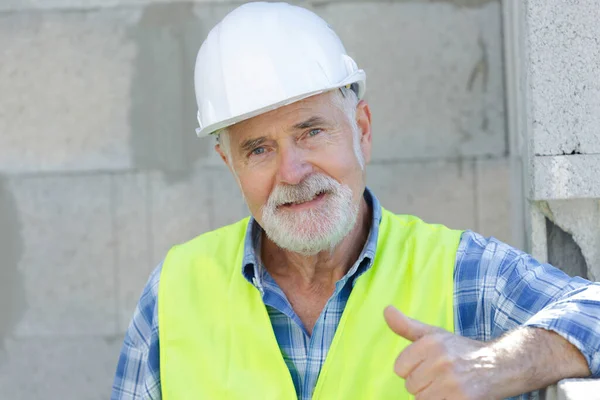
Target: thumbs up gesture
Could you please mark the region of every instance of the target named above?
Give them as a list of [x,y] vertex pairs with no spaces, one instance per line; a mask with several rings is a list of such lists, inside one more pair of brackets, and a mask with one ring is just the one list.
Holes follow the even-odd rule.
[[431,326],[408,317],[393,306],[385,308],[384,315],[386,322],[394,333],[412,342],[397,357],[394,368],[395,373],[405,380],[405,385],[408,392],[414,395],[417,400],[427,400],[490,399],[503,398],[492,391],[496,384],[494,376],[496,365],[496,358],[494,352],[486,347],[486,343],[477,341],[456,335],[437,327]]

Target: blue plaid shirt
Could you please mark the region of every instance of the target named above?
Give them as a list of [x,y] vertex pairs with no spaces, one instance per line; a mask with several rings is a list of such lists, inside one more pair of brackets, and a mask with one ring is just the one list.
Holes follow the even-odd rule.
[[[600,377],[600,284],[590,282],[578,277],[573,278],[547,264],[541,264],[530,256],[493,238],[488,239],[467,230],[462,236],[457,253],[454,276],[455,333],[472,339],[486,341],[497,337],[521,325],[545,328],[557,332],[578,348],[584,355],[594,376]],[[335,292],[325,306],[313,329],[313,334],[309,335],[284,294],[263,266],[259,257],[261,229],[252,218],[246,234],[245,251],[241,273],[261,292],[282,354],[291,374],[299,400],[310,400],[318,377],[342,314],[357,277],[367,270],[376,250],[381,211],[379,202],[368,189],[364,195],[372,208],[373,219],[370,234],[359,258],[344,277],[336,283]],[[144,290],[126,335],[118,363],[111,400],[161,399],[161,384],[159,366],[159,330],[157,314],[157,297],[161,265],[152,274]]]

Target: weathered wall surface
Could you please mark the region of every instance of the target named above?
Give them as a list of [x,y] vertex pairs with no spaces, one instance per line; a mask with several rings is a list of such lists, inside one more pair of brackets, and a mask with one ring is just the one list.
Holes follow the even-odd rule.
[[[527,161],[526,178],[533,254],[541,259],[547,260],[571,275],[579,275],[595,281],[600,280],[600,83],[600,27],[597,22],[600,17],[598,2],[586,0],[568,3],[558,0],[526,0],[520,10],[521,34],[518,39],[523,45],[521,68],[523,73],[522,98],[525,111],[521,129],[526,145],[525,157]],[[548,400],[585,399],[598,397],[599,380],[566,380],[548,389],[546,395]]]
[[[523,63],[526,75],[527,123],[530,169],[530,184],[528,194],[534,205],[541,213],[536,213],[537,224],[544,225],[543,218],[548,219],[567,234],[562,240],[552,242],[553,249],[541,247],[541,253],[569,253],[574,245],[580,248],[587,268],[585,275],[594,280],[600,279],[600,254],[597,249],[600,242],[600,82],[597,78],[600,74],[600,26],[596,23],[600,17],[600,8],[595,1],[585,1],[569,4],[556,0],[528,0],[523,7],[525,27],[522,38],[527,50]],[[563,265],[557,265],[568,271],[572,269],[568,259],[562,257]],[[540,231],[533,240],[544,243],[546,232]],[[547,234],[556,230],[549,229]]]
[[[212,151],[213,141],[195,139],[195,103],[192,80],[195,55],[208,30],[236,4],[227,2],[126,0],[0,0],[0,271],[0,398],[106,399],[108,395],[122,338],[146,278],[171,245],[244,216],[247,212],[233,178]],[[330,21],[348,49],[368,74],[368,99],[372,107],[374,123],[374,160],[368,171],[369,183],[386,207],[396,212],[416,214],[429,221],[444,223],[456,228],[469,228],[513,243],[509,178],[505,127],[500,3],[496,1],[331,1],[302,3]]]

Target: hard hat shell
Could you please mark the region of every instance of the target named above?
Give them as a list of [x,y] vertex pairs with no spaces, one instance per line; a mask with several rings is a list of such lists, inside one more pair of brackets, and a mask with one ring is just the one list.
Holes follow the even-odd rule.
[[199,137],[206,136],[241,121],[311,96],[338,88],[351,85],[355,88],[359,99],[363,97],[366,89],[366,75],[347,54],[340,39],[324,20],[309,10],[284,3],[253,2],[245,4],[235,9],[213,28],[202,45],[197,56],[195,70],[195,85],[199,127],[196,131]]

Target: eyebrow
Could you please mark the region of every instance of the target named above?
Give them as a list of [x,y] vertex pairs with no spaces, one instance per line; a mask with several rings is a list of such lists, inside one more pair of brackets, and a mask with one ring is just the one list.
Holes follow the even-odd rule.
[[327,122],[322,118],[317,116],[314,116],[306,120],[295,125],[294,126],[295,129],[300,130],[305,129],[319,125],[323,125]]
[[249,139],[243,142],[242,143],[240,147],[243,151],[248,151],[252,150],[257,146],[265,142],[267,138],[263,136],[264,137],[252,138],[254,139]]
[[[322,117],[314,116],[304,121],[296,124],[292,127],[297,130],[301,130],[320,125],[326,124],[326,122]],[[247,152],[252,150],[266,141],[267,137],[263,136],[261,137],[249,139],[243,142],[240,146],[240,150]]]

